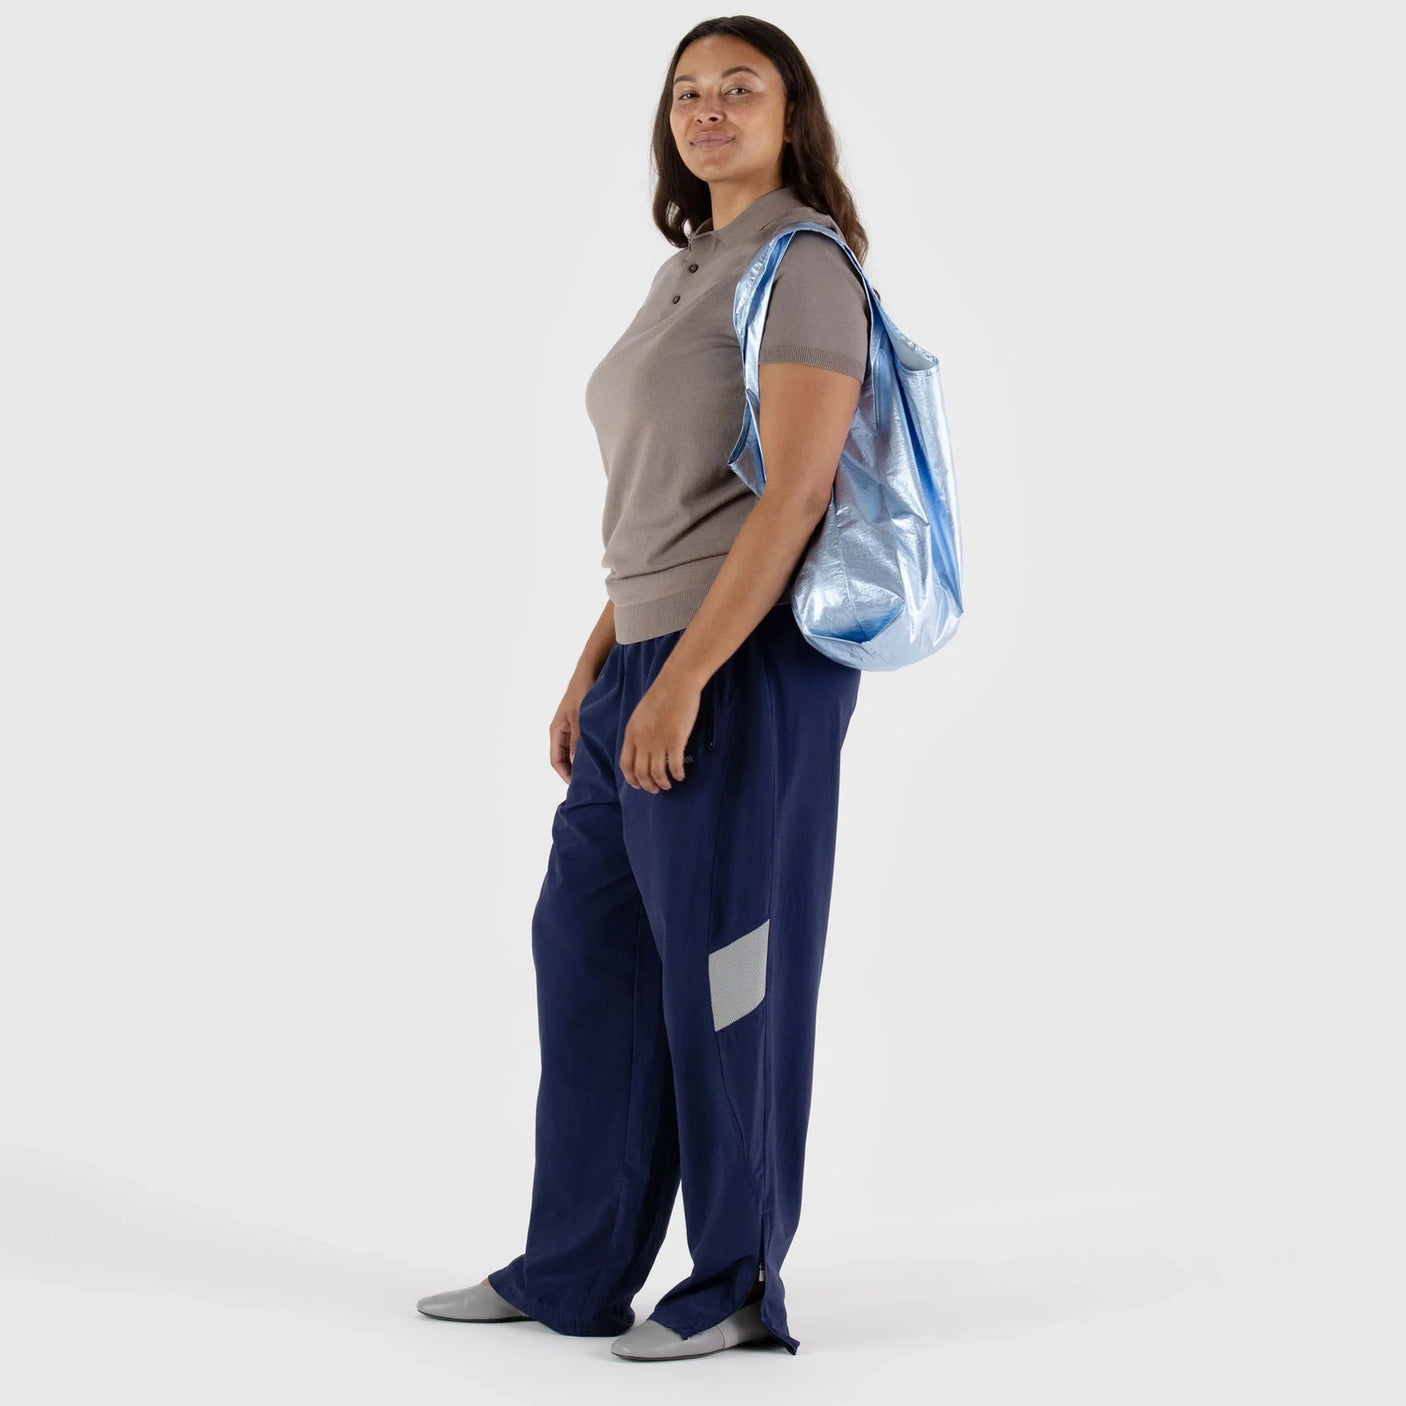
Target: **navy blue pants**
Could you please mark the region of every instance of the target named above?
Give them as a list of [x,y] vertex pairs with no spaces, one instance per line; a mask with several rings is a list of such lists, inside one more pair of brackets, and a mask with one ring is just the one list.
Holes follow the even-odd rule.
[[828,659],[804,640],[784,597],[705,684],[684,761],[685,778],[654,794],[628,785],[617,766],[624,728],[683,631],[613,646],[582,703],[571,780],[554,816],[550,857],[532,923],[541,1059],[531,1211],[524,1253],[488,1276],[500,1296],[553,1330],[572,1335],[617,1335],[636,1321],[631,1303],[657,1257],[681,1183],[692,1272],[664,1295],[650,1316],[689,1338],[738,1309],[763,1267],[762,1322],[794,1354],[779,1269],[797,1229],[812,1081],[816,1010],[831,893],[842,744],[855,706],[861,671]]

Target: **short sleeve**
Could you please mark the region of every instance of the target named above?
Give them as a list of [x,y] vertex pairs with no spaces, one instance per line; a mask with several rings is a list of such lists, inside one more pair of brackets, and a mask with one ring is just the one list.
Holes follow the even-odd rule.
[[759,364],[784,362],[808,364],[853,375],[862,380],[867,366],[869,338],[869,305],[865,288],[847,253],[829,237],[814,231],[801,231],[791,236],[774,277],[759,350]]

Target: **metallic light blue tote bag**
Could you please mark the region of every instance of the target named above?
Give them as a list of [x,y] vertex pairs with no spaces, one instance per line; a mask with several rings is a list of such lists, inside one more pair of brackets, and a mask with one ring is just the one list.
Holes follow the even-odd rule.
[[732,316],[744,363],[743,425],[727,464],[759,496],[767,482],[758,432],[758,355],[773,278],[792,235],[801,230],[817,230],[842,246],[864,283],[871,312],[869,361],[852,425],[840,457],[830,505],[797,570],[791,589],[791,609],[806,640],[826,656],[849,666],[875,670],[894,670],[933,654],[952,637],[962,613],[960,533],[955,483],[937,358],[900,332],[888,316],[855,255],[839,233],[814,220],[788,224],[764,244],[737,283]]

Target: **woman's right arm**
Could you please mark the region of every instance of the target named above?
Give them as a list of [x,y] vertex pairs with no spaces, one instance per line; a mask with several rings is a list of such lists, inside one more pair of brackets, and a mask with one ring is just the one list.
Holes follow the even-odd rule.
[[614,607],[612,600],[608,600],[585,645],[549,729],[549,760],[554,770],[568,782],[579,736],[579,710],[581,702],[598,675],[615,641]]
[[611,648],[615,642],[614,608],[613,601],[607,598],[606,604],[591,633],[579,659],[576,672],[586,677],[589,685],[599,673]]

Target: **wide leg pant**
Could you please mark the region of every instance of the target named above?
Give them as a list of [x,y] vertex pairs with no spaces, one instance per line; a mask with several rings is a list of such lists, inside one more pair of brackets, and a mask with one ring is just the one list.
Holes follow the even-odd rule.
[[831,893],[842,743],[856,702],[861,671],[829,660],[804,640],[783,597],[704,686],[681,780],[654,794],[628,785],[617,767],[624,726],[683,631],[613,647],[582,704],[571,780],[554,816],[550,857],[531,926],[542,1061],[536,1107],[536,1158],[525,1252],[488,1276],[501,1297],[551,1328],[572,1335],[616,1335],[635,1322],[631,1301],[656,1259],[681,1182],[692,1272],[664,1295],[650,1316],[688,1338],[736,1311],[763,1267],[762,1322],[794,1354],[779,1269],[797,1229],[811,1092],[817,1000]]

